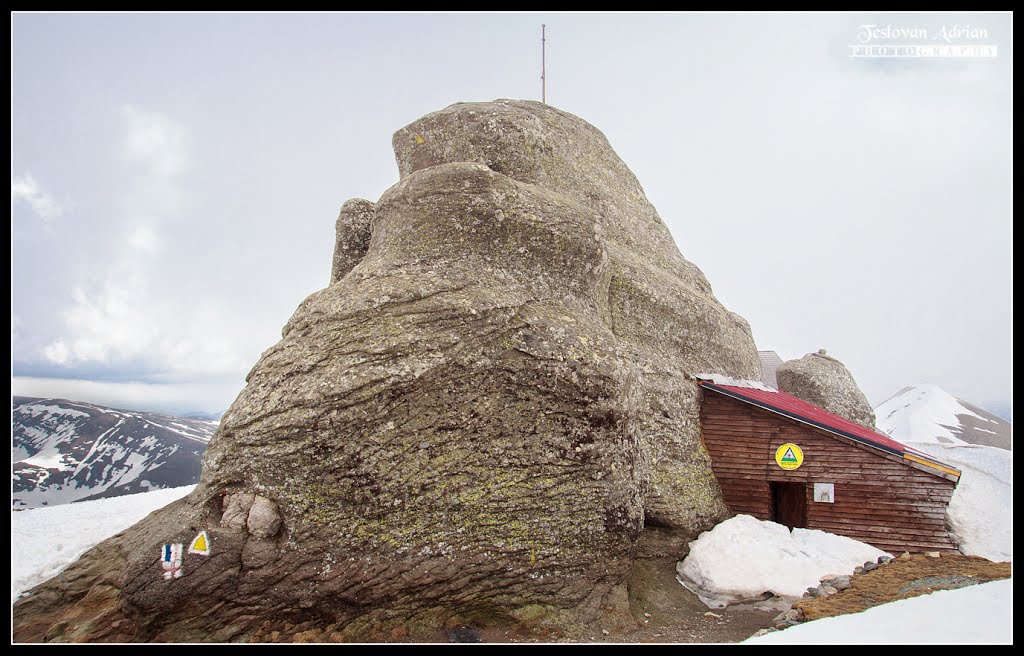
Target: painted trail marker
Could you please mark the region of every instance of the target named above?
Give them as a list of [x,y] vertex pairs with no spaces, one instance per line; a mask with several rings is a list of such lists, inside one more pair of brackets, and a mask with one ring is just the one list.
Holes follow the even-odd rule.
[[181,570],[183,545],[180,542],[175,544],[164,544],[161,548],[161,564],[163,571],[163,576],[165,580],[169,581],[176,578],[180,578],[182,574]]
[[210,540],[205,530],[203,530],[194,538],[189,547],[188,553],[208,556],[210,552]]

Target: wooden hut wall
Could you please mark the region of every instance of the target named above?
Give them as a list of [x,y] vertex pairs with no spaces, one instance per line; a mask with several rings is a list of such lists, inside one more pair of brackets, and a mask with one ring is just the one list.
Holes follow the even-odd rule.
[[[705,389],[701,415],[702,436],[727,503],[733,512],[752,515],[761,519],[771,519],[770,481],[804,483],[807,500],[807,527],[844,535],[892,552],[933,550],[952,551],[956,549],[945,528],[945,511],[955,486],[954,482],[907,464],[901,456],[891,455],[789,418]],[[796,470],[783,470],[775,461],[776,448],[790,442],[800,446],[804,455],[803,464]],[[813,498],[814,482],[834,484],[834,503],[816,502]]]

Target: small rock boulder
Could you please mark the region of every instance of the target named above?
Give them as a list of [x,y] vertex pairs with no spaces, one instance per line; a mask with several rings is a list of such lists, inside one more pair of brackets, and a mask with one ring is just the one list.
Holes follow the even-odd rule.
[[281,517],[276,504],[271,500],[261,496],[256,496],[248,515],[247,527],[251,535],[259,539],[264,539],[276,535],[281,525]]
[[839,360],[827,355],[821,350],[798,359],[785,362],[777,368],[776,373],[779,390],[783,391],[872,430],[876,430],[874,413],[872,407],[849,371]]
[[223,510],[220,523],[222,527],[240,529],[245,529],[249,513],[255,499],[255,495],[251,493],[240,492],[225,495],[223,505]]

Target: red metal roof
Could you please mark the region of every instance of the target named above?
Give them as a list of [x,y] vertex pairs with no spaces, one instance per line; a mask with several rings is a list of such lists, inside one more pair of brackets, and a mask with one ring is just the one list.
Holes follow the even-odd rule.
[[788,416],[792,418],[847,437],[894,454],[903,456],[906,452],[906,447],[892,438],[862,426],[784,392],[778,391],[767,391],[754,388],[715,384],[702,380],[698,382],[702,386]]

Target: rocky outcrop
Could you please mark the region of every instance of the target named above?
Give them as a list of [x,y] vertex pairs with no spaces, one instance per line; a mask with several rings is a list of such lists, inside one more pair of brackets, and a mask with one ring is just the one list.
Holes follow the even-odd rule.
[[[658,549],[684,550],[687,540],[729,515],[698,434],[699,389],[686,375],[706,371],[753,379],[760,369],[747,322],[719,305],[701,271],[684,259],[638,182],[598,130],[576,117],[538,102],[504,101],[461,103],[422,118],[395,133],[393,142],[401,179],[376,202],[349,201],[339,215],[332,284],[304,301],[284,328],[281,341],[263,354],[209,446],[197,490],[90,552],[119,610],[103,607],[96,618],[72,609],[89,597],[93,572],[74,566],[15,606],[15,638],[28,639],[64,621],[60,639],[162,640],[260,639],[272,634],[320,639],[366,638],[390,622],[414,636],[457,616],[477,620],[540,618],[564,628],[626,603],[626,581],[645,526],[658,534]],[[164,579],[160,562],[162,544],[188,543],[202,529],[210,536],[210,555],[185,553],[179,578]]]
[[870,429],[875,430],[875,415],[869,402],[846,367],[838,360],[830,356],[822,349],[815,353],[810,353],[799,359],[791,360],[779,365],[776,370],[778,389]]
[[364,257],[369,246],[372,220],[375,208],[374,203],[361,199],[350,199],[343,204],[336,222],[336,236],[332,267],[331,284],[343,279]]

